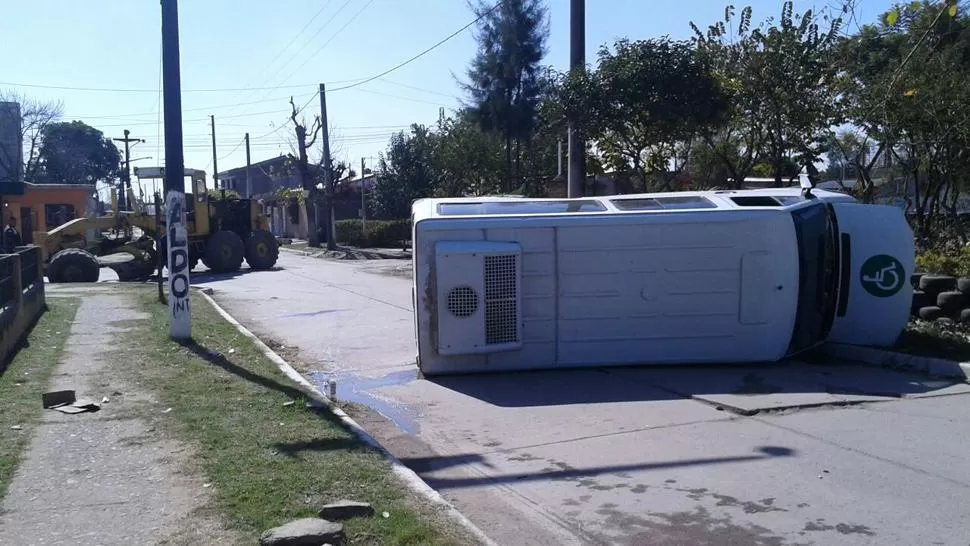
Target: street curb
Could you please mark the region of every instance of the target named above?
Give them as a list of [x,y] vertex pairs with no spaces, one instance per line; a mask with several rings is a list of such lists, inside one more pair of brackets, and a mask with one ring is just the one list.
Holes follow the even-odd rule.
[[820,352],[829,356],[858,362],[869,365],[908,371],[914,371],[933,376],[951,378],[966,382],[970,376],[970,362],[961,362],[944,359],[912,355],[867,347],[833,343],[828,343],[819,348]]
[[227,321],[231,324],[242,334],[252,340],[263,353],[268,358],[288,377],[309,391],[308,394],[317,401],[325,404],[356,437],[380,452],[391,465],[395,473],[409,489],[445,509],[448,516],[458,523],[486,546],[499,546],[484,533],[413,471],[394,456],[329,398],[298,372],[293,367],[226,311],[208,294],[200,291],[200,295]]

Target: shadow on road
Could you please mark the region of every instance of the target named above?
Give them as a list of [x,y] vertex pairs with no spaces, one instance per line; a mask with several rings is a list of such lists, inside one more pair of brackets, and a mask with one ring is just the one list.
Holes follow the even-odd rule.
[[[551,469],[547,471],[476,477],[448,478],[438,478],[431,476],[421,476],[431,487],[437,490],[536,481],[570,481],[596,488],[597,484],[584,481],[603,475],[617,474],[625,472],[660,470],[684,467],[747,462],[763,460],[771,458],[796,456],[796,450],[778,446],[763,446],[756,449],[756,454],[744,456],[699,458],[670,461],[604,466],[585,468],[574,468],[567,465],[560,465],[559,469]],[[451,466],[457,466],[473,462],[478,455],[460,455],[453,457],[442,457],[430,462],[426,459],[418,459],[417,466],[412,466],[413,460],[401,459],[403,463],[417,472],[430,472]],[[422,466],[426,468],[431,467],[427,470],[420,470]],[[455,459],[454,463],[448,459]]]
[[446,388],[501,407],[529,407],[639,401],[663,401],[710,396],[735,395],[745,398],[813,394],[841,397],[861,396],[891,398],[930,393],[960,384],[956,381],[933,379],[921,375],[852,364],[811,364],[794,360],[767,364],[710,366],[655,366],[562,370],[431,377],[429,381]]

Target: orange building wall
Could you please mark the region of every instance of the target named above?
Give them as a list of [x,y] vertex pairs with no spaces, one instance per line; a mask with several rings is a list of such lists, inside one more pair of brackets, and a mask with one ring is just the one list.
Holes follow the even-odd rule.
[[[12,216],[17,219],[17,228],[26,244],[32,240],[32,232],[47,230],[46,221],[45,205],[71,205],[74,209],[74,217],[81,217],[85,215],[89,204],[95,191],[95,185],[37,184],[27,183],[24,195],[8,196],[3,196],[3,223],[5,227]],[[30,207],[30,218],[23,217],[22,207]]]

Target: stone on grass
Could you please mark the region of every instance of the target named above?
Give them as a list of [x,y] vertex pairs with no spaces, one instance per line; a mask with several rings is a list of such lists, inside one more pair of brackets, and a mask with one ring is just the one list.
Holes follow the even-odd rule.
[[322,507],[319,515],[322,519],[340,521],[359,517],[362,518],[371,517],[375,512],[369,503],[346,500],[340,500],[340,501],[328,504]]
[[260,544],[264,546],[319,546],[326,543],[337,545],[343,543],[345,539],[344,529],[342,524],[316,518],[304,518],[295,520],[278,527],[269,530],[263,533],[260,539]]

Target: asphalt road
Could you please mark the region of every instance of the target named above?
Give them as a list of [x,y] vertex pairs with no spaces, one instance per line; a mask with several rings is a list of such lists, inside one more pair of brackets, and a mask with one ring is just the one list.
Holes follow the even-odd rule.
[[807,544],[970,545],[970,411],[970,386],[838,362],[788,363],[753,367],[640,368],[511,374],[427,380],[417,379],[409,277],[402,261],[339,263],[284,253],[277,270],[216,277],[197,274],[192,283],[213,288],[215,298],[250,329],[300,350],[300,361],[316,370],[315,381],[336,380],[338,398],[364,404],[376,411],[356,415],[364,425],[497,542],[512,545],[626,544],[631,545],[720,544],[771,545]]

